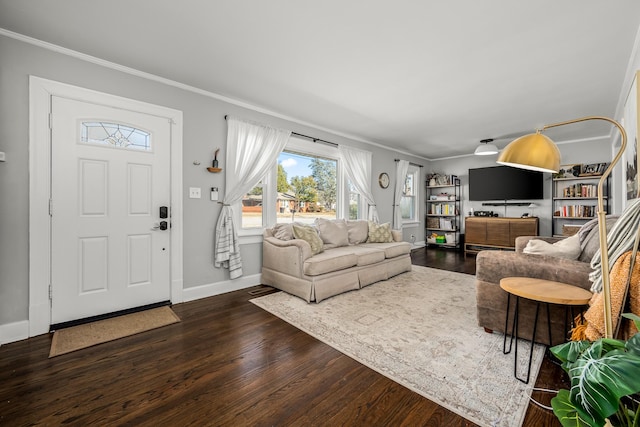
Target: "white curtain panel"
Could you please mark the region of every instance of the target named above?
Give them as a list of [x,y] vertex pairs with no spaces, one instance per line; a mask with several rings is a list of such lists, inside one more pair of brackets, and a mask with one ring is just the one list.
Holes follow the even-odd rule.
[[222,202],[223,206],[217,222],[215,238],[214,266],[218,268],[228,268],[231,280],[242,276],[242,265],[236,228],[233,222],[233,212],[232,205],[240,201],[245,194],[258,183],[273,166],[289,139],[291,131],[274,128],[269,126],[228,116],[227,118],[228,130],[226,152],[226,189],[225,196]]
[[371,180],[372,172],[371,167],[372,153],[367,151],[358,150],[340,145],[339,150],[340,157],[343,163],[346,172],[351,182],[355,188],[363,197],[368,205],[368,210],[367,214],[368,220],[375,222],[379,222],[378,214],[372,191]]
[[401,229],[403,223],[401,210],[400,206],[400,202],[402,198],[407,173],[409,165],[409,162],[405,160],[399,160],[396,164],[396,175],[394,191],[394,201],[393,220],[392,227],[397,230]]

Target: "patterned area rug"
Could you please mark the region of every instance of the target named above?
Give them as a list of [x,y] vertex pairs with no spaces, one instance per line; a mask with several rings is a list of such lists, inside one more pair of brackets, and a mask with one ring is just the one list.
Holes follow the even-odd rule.
[[[515,427],[521,425],[528,405],[531,387],[537,376],[544,354],[544,346],[535,345],[530,385],[525,385],[513,377],[514,355],[502,355],[503,334],[487,334],[476,322],[474,276],[417,266],[413,266],[413,271],[399,275],[389,280],[327,299],[318,304],[308,304],[300,298],[281,292],[250,300],[255,304],[376,371],[481,426]],[[521,340],[519,344],[519,372],[525,372],[530,342]]]

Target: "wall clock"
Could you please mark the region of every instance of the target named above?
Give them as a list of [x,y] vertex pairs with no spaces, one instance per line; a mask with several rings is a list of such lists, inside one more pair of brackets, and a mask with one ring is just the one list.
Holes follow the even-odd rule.
[[380,187],[384,189],[388,188],[390,181],[388,174],[384,172],[379,175],[379,183]]

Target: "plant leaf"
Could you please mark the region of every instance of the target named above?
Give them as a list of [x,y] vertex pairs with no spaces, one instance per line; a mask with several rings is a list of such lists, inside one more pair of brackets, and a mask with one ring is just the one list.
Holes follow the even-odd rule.
[[626,348],[628,352],[637,356],[640,356],[640,334],[636,333],[635,335],[630,338],[627,342]]
[[633,313],[623,313],[622,316],[633,321],[637,329],[640,330],[640,316],[637,315]]
[[640,357],[631,353],[618,350],[611,351],[602,356],[604,343],[599,340],[593,343],[570,368],[571,387],[570,398],[577,405],[583,408],[590,415],[596,418],[596,413],[604,419],[617,411],[620,398],[640,391]]
[[568,390],[559,390],[557,396],[551,399],[551,403],[554,413],[562,425],[564,427],[599,427],[605,425],[605,419],[598,417],[592,417],[587,414],[580,408],[573,403],[570,398],[570,394]]
[[552,347],[549,349],[555,357],[559,359],[562,363],[569,362],[575,362],[579,356],[584,351],[591,346],[591,342],[587,341],[571,341]]

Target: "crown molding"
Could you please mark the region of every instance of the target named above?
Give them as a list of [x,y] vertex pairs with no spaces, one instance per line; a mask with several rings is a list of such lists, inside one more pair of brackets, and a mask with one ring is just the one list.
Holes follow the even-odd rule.
[[225,96],[176,81],[109,61],[28,36],[5,29],[0,27],[0,34],[13,39],[87,62],[138,77],[218,100],[250,110],[281,119],[303,126],[362,143],[427,161],[431,161],[431,159],[384,145],[353,135],[345,133],[321,126],[259,106],[250,103]]

